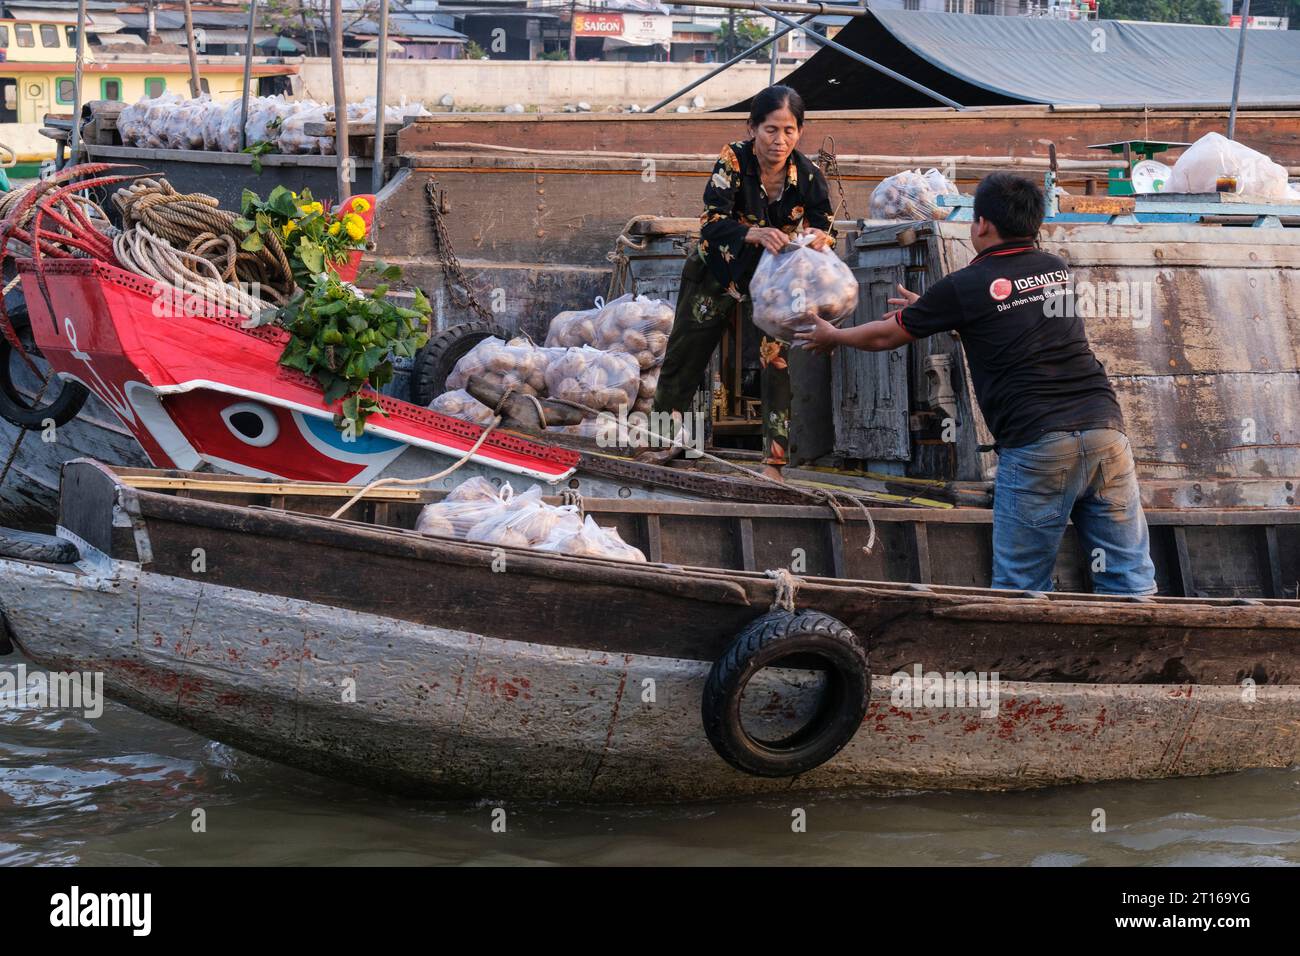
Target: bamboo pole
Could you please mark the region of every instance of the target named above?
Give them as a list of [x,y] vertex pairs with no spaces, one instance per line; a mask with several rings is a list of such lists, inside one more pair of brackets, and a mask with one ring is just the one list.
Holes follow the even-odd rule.
[[195,37],[193,24],[191,0],[184,0],[184,15],[187,49],[190,73],[190,89],[192,98],[198,98],[201,93],[201,85],[195,43]]
[[73,111],[70,139],[70,162],[75,165],[79,162],[80,136],[80,116],[82,101],[82,86],[85,43],[85,31],[87,18],[86,9],[86,0],[78,0],[77,15],[77,41],[75,57]]
[[239,140],[241,151],[247,147],[247,121],[250,92],[255,18],[256,14],[257,0],[250,0],[248,17],[243,75],[243,87],[241,101]]
[[389,22],[389,0],[380,0],[379,41],[379,49],[377,55],[375,141],[372,175],[372,192],[377,195],[382,188],[384,180],[384,139],[386,126],[385,105],[385,79]]
[[1230,109],[1226,136],[1230,140],[1234,139],[1240,87],[1243,66],[1250,7],[1250,0],[1242,0],[1240,29]]
[[332,77],[335,112],[335,145],[337,161],[337,203],[341,205],[350,198],[350,172],[346,94],[343,65],[343,42],[341,0],[331,0],[331,10],[330,37]]

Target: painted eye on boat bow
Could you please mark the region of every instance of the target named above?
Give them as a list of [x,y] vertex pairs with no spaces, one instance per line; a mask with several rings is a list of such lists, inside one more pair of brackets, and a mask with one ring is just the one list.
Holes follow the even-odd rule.
[[241,441],[253,447],[266,447],[275,442],[279,435],[279,424],[273,412],[263,405],[252,402],[238,402],[223,409],[220,414],[231,433]]

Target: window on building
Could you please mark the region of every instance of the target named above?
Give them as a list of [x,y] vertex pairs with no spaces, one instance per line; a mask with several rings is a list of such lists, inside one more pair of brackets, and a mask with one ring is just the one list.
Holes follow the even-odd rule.
[[75,49],[77,42],[77,33],[75,25],[68,25],[64,27],[67,44],[70,49]]
[[18,46],[24,48],[31,48],[35,45],[32,27],[30,24],[15,24],[15,32]]
[[65,76],[56,78],[56,98],[58,103],[63,104],[73,104],[75,100],[75,82],[73,77],[69,76]]
[[40,24],[40,31],[43,48],[59,48],[59,43],[58,32],[56,26],[52,24]]
[[200,78],[200,87],[201,93],[206,94],[210,94],[210,88],[209,83],[207,78]]
[[148,77],[144,79],[145,95],[148,98],[157,98],[165,92],[166,86],[165,78],[156,77]]
[[920,0],[904,0],[904,9],[911,11],[920,11]]
[[121,79],[105,77],[101,79],[101,100],[120,101],[122,97]]
[[994,15],[995,11],[995,0],[975,0],[974,5],[974,13],[980,15]]
[[9,30],[7,25],[0,24],[0,48],[7,48],[9,45]]

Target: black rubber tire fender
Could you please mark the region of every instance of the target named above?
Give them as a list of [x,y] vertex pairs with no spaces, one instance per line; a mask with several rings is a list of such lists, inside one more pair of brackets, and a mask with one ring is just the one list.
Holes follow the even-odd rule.
[[0,557],[57,564],[70,564],[80,560],[80,553],[76,545],[68,540],[45,534],[0,527]]
[[505,340],[510,338],[510,334],[496,324],[480,320],[472,320],[451,327],[433,335],[415,358],[411,375],[411,397],[414,404],[424,407],[447,390],[446,381],[459,359],[484,339],[494,336]]
[[[4,335],[0,333],[0,417],[20,428],[37,431],[45,428],[48,420],[61,427],[79,414],[89,395],[88,389],[80,383],[71,381],[51,382],[38,405],[29,405],[27,398],[20,393],[11,377],[11,364],[16,358],[13,346]],[[5,297],[5,305],[10,321],[21,340],[28,341],[29,322],[27,306],[16,288]],[[35,348],[28,348],[29,353],[35,352]]]
[[[711,669],[702,700],[702,717],[706,735],[721,758],[740,771],[759,777],[790,777],[813,770],[839,753],[861,727],[869,702],[871,680],[867,653],[850,628],[832,616],[806,608],[795,612],[776,610],[758,617],[739,633]],[[741,719],[741,700],[745,687],[757,672],[788,658],[795,659],[785,666],[806,666],[811,657],[826,667],[829,679],[821,706],[811,720],[791,736],[780,742],[761,742],[747,732]]]

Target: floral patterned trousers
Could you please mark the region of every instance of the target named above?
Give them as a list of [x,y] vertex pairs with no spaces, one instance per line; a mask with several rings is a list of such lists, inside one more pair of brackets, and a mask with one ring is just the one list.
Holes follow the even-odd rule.
[[[702,385],[706,367],[739,306],[746,334],[761,334],[752,324],[752,305],[749,299],[738,301],[724,290],[700,258],[691,253],[683,270],[673,325],[654,400],[654,412],[685,412],[696,390]],[[788,463],[788,443],[791,394],[787,345],[763,336],[760,340],[763,462],[778,467]]]

